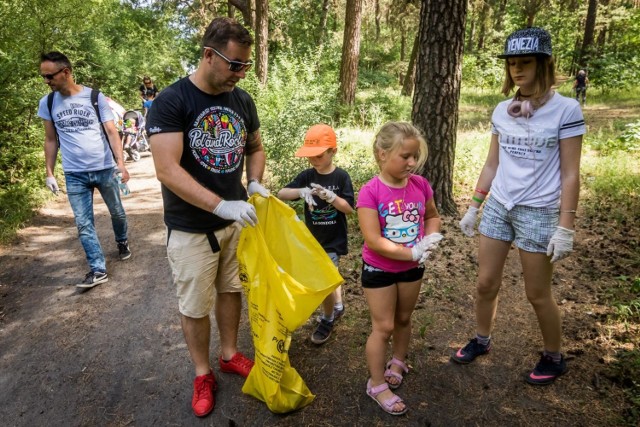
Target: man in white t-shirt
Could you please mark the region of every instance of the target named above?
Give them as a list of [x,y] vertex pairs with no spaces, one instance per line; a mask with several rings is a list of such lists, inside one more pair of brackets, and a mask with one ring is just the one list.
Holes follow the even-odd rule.
[[97,188],[110,212],[120,260],[131,258],[127,235],[127,219],[120,197],[118,179],[125,184],[130,178],[124,164],[121,141],[114,123],[114,117],[105,96],[99,92],[96,106],[92,105],[92,89],[75,83],[72,72],[72,66],[68,58],[60,52],[51,52],[41,55],[40,74],[53,92],[40,98],[38,114],[44,121],[45,135],[46,185],[56,195],[59,189],[54,173],[58,149],[61,151],[68,198],[73,211],[79,235],[90,269],[83,280],[75,286],[82,288],[91,288],[108,280],[105,258],[95,229],[93,207],[93,193]]

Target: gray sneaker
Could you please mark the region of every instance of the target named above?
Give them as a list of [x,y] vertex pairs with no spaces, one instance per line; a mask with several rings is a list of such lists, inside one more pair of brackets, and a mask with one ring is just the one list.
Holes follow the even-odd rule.
[[106,272],[92,272],[87,273],[83,282],[76,284],[76,287],[81,288],[92,288],[100,284],[108,281],[108,276]]
[[319,345],[325,343],[329,338],[331,334],[334,324],[334,322],[329,321],[322,318],[316,329],[311,336],[311,341],[315,344]]

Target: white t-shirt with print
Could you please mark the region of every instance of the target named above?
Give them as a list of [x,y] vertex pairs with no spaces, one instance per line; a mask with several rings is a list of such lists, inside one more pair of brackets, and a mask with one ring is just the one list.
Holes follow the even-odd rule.
[[583,116],[579,103],[575,100],[555,93],[548,102],[528,118],[522,117],[514,118],[507,113],[507,108],[512,100],[502,101],[495,109],[492,116],[492,133],[498,135],[499,147],[499,165],[491,187],[491,195],[509,210],[518,205],[534,207],[558,207],[561,189],[560,166],[560,140],[584,134],[586,130]]
[[[109,143],[103,132],[94,108],[91,103],[91,88],[84,86],[82,91],[76,95],[64,96],[55,91],[51,116],[47,104],[48,94],[39,100],[38,116],[45,120],[53,121],[58,133],[62,158],[62,167],[65,172],[90,172],[116,167]],[[113,114],[104,95],[99,92],[98,101],[102,122],[114,121]]]

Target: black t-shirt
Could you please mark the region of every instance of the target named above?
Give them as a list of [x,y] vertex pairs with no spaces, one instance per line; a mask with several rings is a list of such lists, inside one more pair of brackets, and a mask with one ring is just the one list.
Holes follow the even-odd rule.
[[[199,89],[186,77],[164,89],[154,101],[146,119],[146,129],[149,136],[161,133],[183,132],[183,150],[180,165],[201,184],[226,200],[247,200],[247,193],[241,181],[244,167],[245,146],[248,135],[258,130],[260,126],[256,107],[250,95],[237,87],[232,90],[215,96],[204,93]],[[187,232],[205,233],[222,228],[232,223],[186,202],[162,185],[165,224],[170,228]]]
[[[308,205],[304,202],[305,224],[327,253],[334,252],[340,255],[348,254],[347,239],[347,219],[345,214],[339,211],[332,205],[314,195],[314,200],[317,204],[311,212]],[[319,174],[313,167],[303,171],[285,188],[297,188],[310,187],[311,183],[319,184],[344,199],[353,207],[354,203],[354,191],[349,174],[343,169],[336,167],[334,171],[329,174]]]
[[577,86],[578,87],[585,87],[586,85],[586,75],[584,74],[579,74],[576,76]]
[[151,87],[148,87],[143,84],[140,86],[139,90],[145,99],[147,99],[151,96],[155,97],[158,92],[159,92],[157,88],[154,83]]

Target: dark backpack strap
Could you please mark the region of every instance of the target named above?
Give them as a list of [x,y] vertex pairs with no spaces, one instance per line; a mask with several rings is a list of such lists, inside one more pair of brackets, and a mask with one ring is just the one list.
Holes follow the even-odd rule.
[[112,147],[111,147],[109,139],[104,125],[102,121],[98,101],[98,97],[100,92],[97,90],[92,88],[91,93],[91,103],[95,111],[101,128],[105,138],[108,146],[112,153],[114,160],[116,160],[115,154]]
[[60,141],[56,126],[55,125],[55,121],[54,123],[52,112],[54,96],[54,92],[50,92],[47,98],[47,105],[51,120],[54,130],[58,146],[60,146]]

